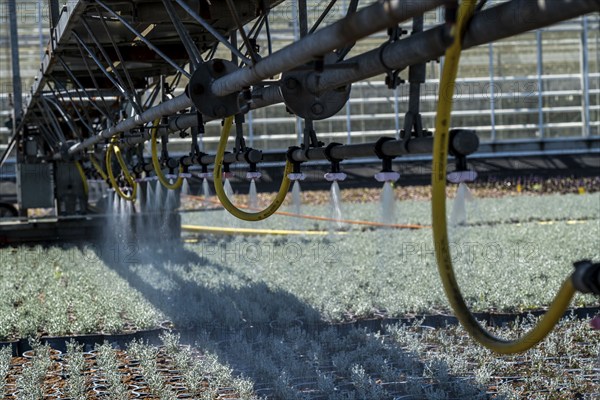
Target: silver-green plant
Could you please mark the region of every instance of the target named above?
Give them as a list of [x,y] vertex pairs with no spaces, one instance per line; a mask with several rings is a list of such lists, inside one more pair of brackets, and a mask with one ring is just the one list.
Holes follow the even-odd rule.
[[[162,400],[172,400],[176,399],[176,395],[165,383],[165,378],[159,373],[157,362],[158,348],[146,344],[140,341],[135,341],[130,344],[129,348],[130,354],[140,361],[140,367],[144,376],[145,380],[153,394]],[[174,346],[177,347],[177,339],[171,335],[167,334],[162,336],[163,342],[170,342],[170,347]]]
[[37,339],[30,339],[30,343],[33,352],[33,356],[29,362],[24,365],[22,372],[17,381],[17,389],[19,392],[19,398],[25,400],[37,400],[42,398],[44,391],[44,381],[49,368],[51,364],[50,353],[50,347],[47,345],[42,345]]
[[111,398],[115,400],[127,400],[129,397],[128,389],[121,379],[121,375],[119,371],[119,363],[115,351],[109,343],[105,341],[105,343],[96,347],[98,364],[103,373],[105,378],[108,382],[108,386]]
[[67,353],[64,357],[66,361],[66,367],[68,376],[67,385],[67,393],[72,400],[85,400],[86,396],[85,377],[84,373],[86,368],[85,360],[83,354],[83,345],[77,344],[74,340],[70,340],[67,344]]
[[5,390],[6,380],[8,373],[10,369],[10,365],[12,357],[12,349],[9,347],[5,347],[0,350],[0,398],[4,398],[5,394]]

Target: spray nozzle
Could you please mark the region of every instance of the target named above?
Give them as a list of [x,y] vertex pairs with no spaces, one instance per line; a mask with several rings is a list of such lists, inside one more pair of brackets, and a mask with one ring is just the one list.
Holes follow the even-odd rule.
[[255,163],[250,163],[250,168],[248,172],[246,174],[246,179],[251,180],[257,180],[261,178],[262,174],[257,169],[257,167]]
[[223,163],[223,169],[222,174],[223,178],[228,179],[233,177],[233,173],[230,170],[230,164],[228,163]]
[[400,173],[392,171],[386,172],[387,171],[382,171],[380,172],[375,174],[374,177],[377,181],[382,183],[387,182],[391,182],[391,183],[395,182],[400,179]]
[[384,144],[387,142],[394,141],[394,138],[386,137],[381,137],[376,141],[374,148],[374,152],[377,156],[382,162],[382,168],[380,172],[374,175],[374,178],[379,182],[395,182],[400,178],[400,174],[392,170],[392,160],[396,157],[387,155],[386,154],[383,149]]
[[333,142],[326,146],[324,150],[324,154],[327,160],[331,163],[331,167],[330,172],[326,173],[323,177],[328,181],[344,181],[347,177],[346,173],[341,172],[340,163],[344,159],[338,158],[332,155],[332,150],[336,147],[341,146],[341,144]]
[[286,158],[288,162],[292,164],[292,173],[288,174],[288,179],[292,181],[301,181],[306,178],[305,174],[301,172],[301,166],[302,162],[294,160],[293,153],[297,150],[302,150],[302,148],[298,146],[290,146],[286,154]]
[[452,183],[461,183],[472,182],[476,180],[478,175],[476,171],[468,169],[467,161],[465,156],[456,156],[455,160],[455,164],[456,170],[448,174],[447,177],[448,181]]
[[246,174],[246,179],[251,180],[256,180],[260,179],[262,175],[257,169],[257,163],[253,162],[250,159],[250,151],[245,152],[245,157],[249,165],[249,170]]

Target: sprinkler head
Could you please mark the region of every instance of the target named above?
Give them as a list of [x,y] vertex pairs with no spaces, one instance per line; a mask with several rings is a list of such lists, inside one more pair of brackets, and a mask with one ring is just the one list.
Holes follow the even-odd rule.
[[383,171],[374,175],[374,177],[377,181],[382,183],[385,182],[395,182],[400,179],[400,173],[396,172],[389,172]]
[[300,172],[296,172],[288,174],[288,179],[291,181],[303,181],[306,179],[306,175],[304,173]]
[[323,175],[326,181],[332,182],[343,181],[347,178],[347,174],[346,174],[342,172],[329,172]]
[[476,180],[478,175],[477,175],[476,171],[470,170],[464,170],[462,171],[455,171],[448,174],[447,177],[448,181],[452,183],[459,183],[472,182]]
[[256,180],[260,179],[262,175],[260,172],[256,171],[248,171],[246,174],[246,179],[251,180]]
[[210,172],[201,172],[197,174],[198,177],[202,179],[207,179],[212,178],[213,174]]

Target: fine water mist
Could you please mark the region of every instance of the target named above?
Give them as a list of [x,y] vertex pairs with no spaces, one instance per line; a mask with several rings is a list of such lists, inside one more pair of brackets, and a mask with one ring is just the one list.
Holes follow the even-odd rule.
[[395,224],[397,220],[396,213],[396,206],[394,190],[391,181],[386,181],[383,187],[380,201],[381,203],[381,222],[389,224]]
[[208,207],[210,206],[210,199],[212,195],[210,188],[209,183],[207,178],[203,178],[202,185],[203,206]]
[[233,193],[234,195],[233,189],[231,185],[230,180],[227,178],[226,177],[224,184],[224,191],[228,199],[231,200],[233,199]]
[[299,181],[296,180],[293,185],[292,190],[292,204],[293,212],[296,214],[301,214],[301,187]]
[[255,179],[251,179],[250,186],[249,190],[248,205],[251,209],[257,209],[258,207],[258,197],[256,183]]
[[343,228],[341,204],[341,194],[338,182],[333,180],[331,187],[331,218],[335,220],[331,225],[332,230],[339,229]]
[[473,197],[466,183],[462,182],[458,186],[452,209],[450,220],[450,225],[455,226],[466,225],[467,221],[467,215],[466,202],[473,202]]

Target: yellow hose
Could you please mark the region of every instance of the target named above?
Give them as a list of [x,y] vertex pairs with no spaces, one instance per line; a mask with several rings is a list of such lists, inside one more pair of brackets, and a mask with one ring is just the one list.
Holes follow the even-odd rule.
[[575,292],[574,286],[570,277],[566,279],[546,313],[535,327],[521,338],[514,340],[507,340],[496,337],[484,329],[475,319],[464,300],[454,274],[447,231],[446,214],[446,179],[449,138],[449,131],[452,107],[452,99],[461,51],[462,38],[466,24],[474,12],[476,0],[463,0],[459,9],[458,20],[454,34],[455,40],[453,45],[446,52],[444,67],[440,83],[440,92],[437,110],[433,154],[432,189],[432,212],[434,244],[440,276],[449,302],[455,314],[467,332],[477,341],[494,352],[508,354],[525,351],[540,342],[554,327],[566,310]]
[[[239,236],[237,235],[257,236],[290,236],[294,235],[311,236],[326,236],[332,233],[328,231],[310,231],[271,229],[234,228],[207,226],[183,225],[181,226],[182,232],[213,234],[230,235]],[[344,233],[336,232],[336,234],[341,235],[346,234]]]
[[90,155],[90,160],[92,164],[98,173],[102,178],[105,181],[109,180],[107,175],[103,170],[101,166],[94,156],[92,155]]
[[[126,164],[121,155],[119,147],[112,140],[106,151],[106,166],[109,180],[113,188],[119,197],[120,197],[124,200],[134,202],[136,198],[137,190],[137,184],[130,174]],[[122,191],[117,182],[112,169],[112,157],[113,151],[115,155],[127,182],[131,185],[132,189],[131,194],[128,196]]]
[[183,171],[182,165],[179,168],[179,175],[175,183],[171,184],[166,178],[162,172],[162,170],[158,156],[157,141],[157,135],[160,119],[154,121],[152,130],[151,131],[151,143],[152,163],[157,177],[160,183],[166,188],[170,190],[176,190],[180,188],[183,183],[183,179],[181,175]]
[[87,196],[89,192],[89,188],[86,176],[82,166],[81,166],[80,162],[76,161],[75,164],[77,168],[79,174],[81,178],[85,194]]
[[259,221],[267,218],[276,212],[284,202],[291,183],[288,176],[292,171],[294,166],[287,160],[284,172],[283,179],[281,183],[279,191],[273,201],[268,207],[261,211],[255,212],[245,212],[236,207],[228,198],[224,190],[222,178],[223,170],[223,162],[225,150],[232,126],[233,117],[229,117],[225,119],[215,159],[214,180],[215,190],[218,198],[224,208],[237,218],[247,221]]

